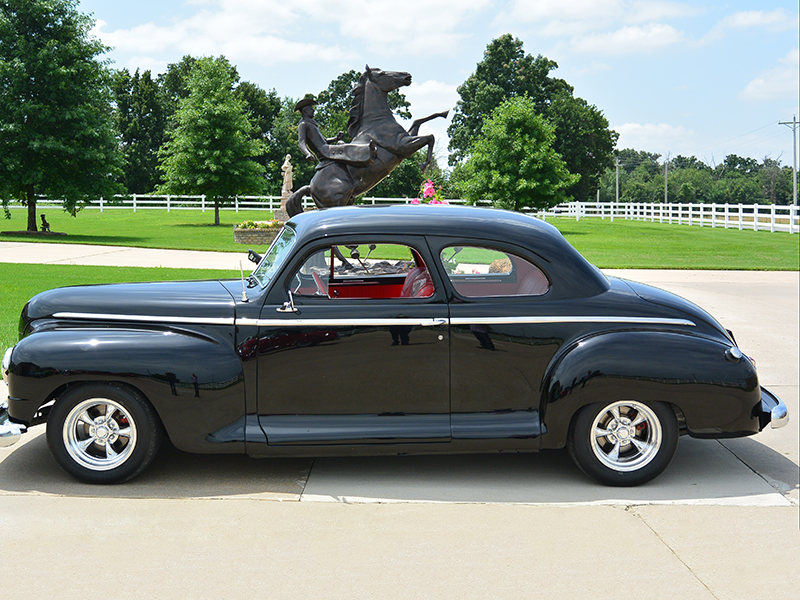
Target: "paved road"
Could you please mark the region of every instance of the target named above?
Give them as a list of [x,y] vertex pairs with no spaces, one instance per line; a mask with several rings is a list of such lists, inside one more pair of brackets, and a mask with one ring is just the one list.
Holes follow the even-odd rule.
[[[615,271],[609,273],[667,288],[705,307],[735,333],[741,348],[757,359],[762,383],[783,397],[793,418],[788,427],[741,440],[704,441],[682,438],[673,465],[653,483],[634,489],[604,488],[584,479],[563,451],[549,451],[533,455],[255,460],[244,457],[196,456],[166,449],[140,478],[123,486],[101,487],[79,484],[61,472],[49,456],[40,426],[15,447],[0,452],[0,596],[11,599],[35,597],[83,598],[100,592],[138,598],[324,597],[329,598],[578,598],[598,595],[697,598],[794,598],[800,582],[800,542],[798,498],[798,422],[798,273]],[[241,255],[32,244],[0,243],[0,261],[236,268]]]

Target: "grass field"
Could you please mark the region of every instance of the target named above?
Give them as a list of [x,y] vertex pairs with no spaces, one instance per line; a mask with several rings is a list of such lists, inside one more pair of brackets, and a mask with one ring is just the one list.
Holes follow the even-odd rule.
[[0,289],[0,353],[18,340],[18,324],[20,313],[25,303],[35,294],[52,288],[73,285],[150,281],[202,279],[235,278],[240,275],[235,271],[129,267],[125,268],[72,265],[49,265],[0,263],[0,279],[3,283]]
[[[550,220],[587,259],[602,268],[716,269],[729,270],[800,270],[800,236],[790,234],[653,223],[643,221],[607,220],[585,218],[578,222],[567,217]],[[46,242],[133,246],[141,247],[242,252],[242,247],[233,241],[233,224],[247,220],[268,220],[273,214],[265,211],[221,211],[221,226],[213,226],[213,212],[187,211],[141,210],[135,213],[130,210],[84,211],[74,218],[62,212],[49,209],[46,214],[53,231],[63,232],[69,235],[47,238]],[[0,221],[0,231],[24,230],[25,226],[25,211],[12,210],[12,220]],[[0,241],[43,241],[36,238],[0,235]]]

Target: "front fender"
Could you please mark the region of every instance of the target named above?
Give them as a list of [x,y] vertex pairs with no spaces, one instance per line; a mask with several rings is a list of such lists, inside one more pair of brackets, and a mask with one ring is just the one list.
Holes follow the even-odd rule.
[[54,399],[68,387],[85,382],[112,381],[125,383],[137,389],[148,398],[161,419],[172,442],[180,449],[195,452],[243,452],[243,439],[213,437],[215,433],[244,419],[244,377],[241,363],[233,347],[215,338],[177,329],[142,329],[130,327],[89,327],[61,328],[56,326],[35,331],[21,340],[13,349],[8,377],[9,393],[9,414],[16,422],[29,423],[42,405]]
[[541,412],[548,432],[542,440],[543,447],[564,447],[572,417],[583,407],[594,402],[608,402],[621,399],[664,402],[672,405],[682,413],[688,434],[698,437],[735,437],[759,432],[758,416],[755,409],[760,404],[760,391],[756,370],[750,361],[743,356],[737,363],[725,357],[731,346],[720,341],[686,333],[659,331],[625,331],[600,334],[583,340],[567,348],[554,360],[545,381]]

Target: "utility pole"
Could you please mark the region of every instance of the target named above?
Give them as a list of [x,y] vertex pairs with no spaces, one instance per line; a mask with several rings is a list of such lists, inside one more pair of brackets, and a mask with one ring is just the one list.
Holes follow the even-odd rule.
[[797,141],[796,139],[798,122],[794,114],[792,122],[779,122],[779,125],[791,126],[793,133],[793,204],[798,206],[797,177]]
[[664,194],[664,203],[667,204],[668,202],[668,186],[667,188],[668,180],[668,174],[669,152],[665,158],[664,169],[664,177],[665,181]]
[[619,161],[619,157],[615,158],[616,176],[616,191],[615,200],[618,204],[619,202],[619,168],[620,164]]

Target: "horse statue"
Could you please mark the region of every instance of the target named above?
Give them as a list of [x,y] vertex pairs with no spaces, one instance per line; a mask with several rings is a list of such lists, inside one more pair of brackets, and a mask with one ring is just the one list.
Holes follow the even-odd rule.
[[302,204],[303,196],[310,195],[319,209],[353,204],[358,196],[366,193],[391,173],[402,161],[428,145],[427,156],[421,167],[424,172],[433,160],[433,149],[435,140],[433,135],[418,135],[419,127],[424,123],[438,117],[446,117],[449,111],[438,113],[413,121],[408,132],[398,123],[388,104],[387,93],[404,86],[410,85],[412,78],[409,73],[372,69],[368,65],[352,92],[353,99],[347,129],[354,145],[362,145],[373,149],[373,159],[359,164],[349,163],[345,160],[323,160],[319,165],[309,184],[302,187],[292,194],[286,202],[286,210],[290,217],[303,212]]

